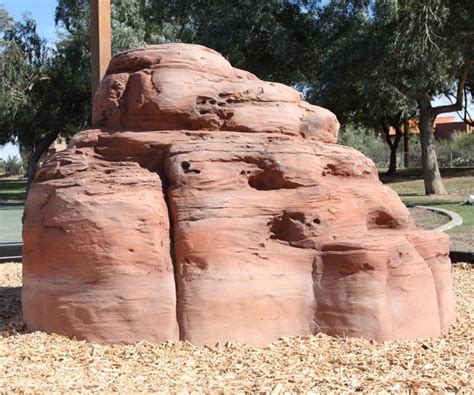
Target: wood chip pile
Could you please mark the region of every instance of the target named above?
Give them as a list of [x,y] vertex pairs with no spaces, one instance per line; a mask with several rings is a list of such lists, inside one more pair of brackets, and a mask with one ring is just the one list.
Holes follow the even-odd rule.
[[93,344],[42,333],[25,333],[20,304],[21,264],[0,264],[0,392],[103,392],[118,391],[124,393],[148,391],[216,391],[221,392],[250,391],[275,393],[310,391],[317,393],[356,391],[392,392],[411,391],[422,393],[448,391],[474,393],[473,371],[474,355],[474,267],[464,264],[457,264],[453,270],[457,302],[458,322],[443,339],[389,342],[378,344],[359,339],[348,338],[338,339],[323,335],[312,337],[284,338],[265,348],[257,348],[238,343],[205,347],[195,347],[189,343],[179,342],[155,345],[144,342],[131,346]]

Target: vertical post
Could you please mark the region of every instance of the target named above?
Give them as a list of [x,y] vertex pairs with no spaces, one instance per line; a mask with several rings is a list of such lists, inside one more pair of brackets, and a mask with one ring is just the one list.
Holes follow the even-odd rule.
[[91,72],[92,98],[93,100],[99,84],[105,73],[111,57],[111,27],[110,4],[110,0],[90,0],[90,22],[91,44],[92,66]]

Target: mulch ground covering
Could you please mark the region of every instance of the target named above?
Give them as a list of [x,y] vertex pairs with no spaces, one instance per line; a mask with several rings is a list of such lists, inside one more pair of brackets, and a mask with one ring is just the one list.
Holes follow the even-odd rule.
[[265,348],[258,348],[236,343],[211,347],[195,347],[189,343],[179,342],[156,345],[143,342],[130,346],[93,344],[42,333],[25,333],[20,304],[21,264],[0,264],[0,392],[48,393],[53,392],[108,392],[137,393],[146,391],[169,392],[231,392],[242,391],[278,393],[304,391],[317,393],[340,392],[401,392],[412,391],[418,393],[447,392],[474,393],[473,371],[474,357],[474,267],[460,263],[453,268],[457,306],[458,321],[446,337],[438,339],[376,343],[354,338],[332,338],[325,335],[295,338],[284,338]]
[[449,222],[450,218],[446,215],[444,215],[419,207],[410,207],[409,210],[411,214],[416,225],[417,226],[423,229],[430,230],[434,229]]

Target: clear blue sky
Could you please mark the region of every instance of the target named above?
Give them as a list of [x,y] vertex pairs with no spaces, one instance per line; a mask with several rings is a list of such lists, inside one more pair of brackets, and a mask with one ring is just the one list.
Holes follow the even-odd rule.
[[57,0],[0,0],[0,2],[14,19],[17,20],[21,19],[24,13],[30,13],[32,17],[36,20],[38,28],[38,33],[45,38],[51,43],[55,41],[56,34],[55,33],[56,29],[54,21],[54,17]]

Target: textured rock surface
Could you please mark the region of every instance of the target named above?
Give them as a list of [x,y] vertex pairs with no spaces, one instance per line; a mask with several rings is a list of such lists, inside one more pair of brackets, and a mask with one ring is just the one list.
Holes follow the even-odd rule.
[[172,44],[131,51],[114,57],[97,95],[93,117],[97,129],[81,132],[72,139],[67,150],[56,155],[40,170],[27,200],[24,227],[24,313],[29,329],[49,331],[94,341],[131,343],[140,340],[184,339],[196,344],[235,341],[264,345],[282,336],[318,333],[357,336],[378,340],[439,336],[455,321],[447,235],[419,230],[396,194],[379,182],[373,163],[355,150],[336,145],[338,122],[331,112],[304,102],[296,91],[280,84],[265,82],[246,72],[235,69],[217,53],[201,46]]

